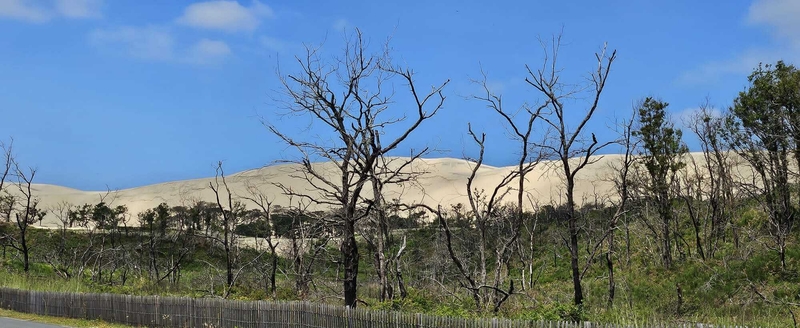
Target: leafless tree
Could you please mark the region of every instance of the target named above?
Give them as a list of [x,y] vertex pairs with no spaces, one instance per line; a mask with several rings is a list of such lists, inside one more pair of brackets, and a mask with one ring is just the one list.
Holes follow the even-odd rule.
[[[524,203],[527,199],[525,188],[528,173],[532,171],[544,156],[543,152],[532,150],[531,146],[535,123],[549,104],[549,100],[535,108],[525,104],[515,114],[504,108],[502,96],[496,94],[489,88],[485,72],[481,71],[483,79],[476,82],[484,89],[482,94],[473,96],[473,99],[484,102],[486,106],[501,117],[504,125],[511,131],[512,137],[518,144],[519,155],[516,168],[502,178],[500,182],[487,194],[483,191],[473,187],[474,180],[483,163],[486,137],[485,133],[478,136],[470,125],[467,132],[479,148],[479,155],[467,180],[467,194],[471,211],[470,215],[478,234],[477,253],[477,272],[467,269],[463,258],[454,251],[452,232],[445,219],[440,215],[439,219],[440,225],[443,230],[451,259],[456,265],[462,279],[462,285],[469,290],[476,305],[480,309],[485,304],[491,304],[494,312],[499,311],[500,307],[514,291],[513,279],[506,291],[502,285],[506,279],[501,272],[508,265],[524,224]],[[502,206],[503,200],[513,189],[511,185],[516,178],[517,183],[514,201],[510,211]],[[495,244],[493,251],[495,261],[493,278],[488,278],[487,261],[490,256],[488,248]],[[498,227],[505,227],[505,231],[495,234],[490,232]]]
[[[13,174],[14,163],[13,146],[13,138],[7,146],[4,142],[0,141],[0,148],[2,159],[2,167],[0,167],[0,194],[5,192],[5,183],[10,174]],[[10,217],[5,217],[6,221],[10,220]],[[4,197],[5,195],[1,195]]]
[[[13,138],[7,146],[4,142],[0,141],[0,151],[2,151],[2,167],[0,167],[0,194],[0,219],[7,223],[10,223],[15,203],[15,199],[5,187],[5,181],[9,178],[9,174],[13,174],[13,166],[14,162],[13,151]],[[0,244],[2,244],[3,250],[3,256],[5,259],[6,253],[6,247],[9,245],[10,235],[4,234],[0,236]]]
[[20,205],[15,214],[15,221],[17,229],[17,234],[11,238],[11,246],[15,249],[22,253],[23,261],[23,270],[27,273],[30,268],[30,246],[28,242],[28,228],[37,221],[41,220],[46,214],[46,211],[39,208],[39,198],[33,195],[32,183],[37,172],[35,168],[29,168],[27,174],[19,165],[15,160],[14,162],[14,174],[17,178],[17,186],[21,196],[19,201]]
[[248,189],[249,195],[244,197],[253,203],[259,211],[262,220],[264,220],[268,228],[263,237],[266,241],[270,252],[271,259],[268,278],[269,282],[269,291],[274,298],[276,291],[276,275],[278,267],[278,260],[277,247],[279,246],[279,242],[274,239],[275,235],[275,223],[272,218],[274,209],[272,200],[271,200],[255,186],[249,184]]
[[[635,152],[638,146],[638,141],[634,136],[634,125],[636,112],[634,109],[630,118],[622,120],[618,126],[620,137],[617,142],[623,148],[623,152],[622,156],[618,162],[610,165],[614,174],[612,179],[619,199],[615,205],[616,209],[609,222],[607,242],[608,248],[605,256],[606,264],[608,271],[608,308],[613,306],[616,290],[614,259],[617,247],[615,242],[615,238],[619,225],[620,218],[627,217],[628,213],[628,200],[631,198],[629,186],[631,171],[636,161]],[[630,238],[626,219],[626,239],[629,250]]]
[[527,199],[531,209],[531,215],[523,221],[522,229],[525,233],[527,244],[518,243],[518,251],[520,255],[520,261],[522,265],[521,276],[521,286],[522,290],[530,289],[534,288],[539,278],[543,272],[544,264],[540,264],[538,268],[534,268],[535,261],[537,257],[536,253],[537,249],[536,241],[541,239],[539,237],[541,227],[546,225],[540,225],[540,220],[543,216],[542,209],[537,200],[531,195],[527,195]]
[[[701,196],[709,208],[705,211],[711,224],[710,235],[706,240],[706,251],[709,257],[713,257],[719,242],[724,241],[726,228],[730,222],[730,214],[733,197],[733,182],[731,169],[734,164],[721,134],[725,126],[724,118],[718,113],[706,101],[699,109],[687,122],[689,129],[695,134],[699,141],[703,156],[702,173],[697,173],[704,178],[703,185],[699,190],[702,194]],[[733,236],[736,236],[736,229],[732,227]],[[734,242],[738,239],[734,237]]]
[[[406,189],[419,190],[424,188],[417,183],[417,178],[427,173],[423,168],[412,166],[424,155],[428,155],[430,151],[426,148],[420,151],[411,151],[410,157],[391,157],[381,156],[375,162],[370,177],[370,186],[372,190],[372,198],[364,199],[371,211],[364,222],[357,226],[358,232],[364,237],[368,247],[373,252],[375,266],[380,288],[379,301],[395,299],[395,285],[401,298],[405,298],[407,293],[401,267],[400,260],[404,253],[406,246],[406,239],[404,234],[400,244],[393,231],[397,228],[400,217],[396,214],[400,208],[407,207],[400,201]],[[394,193],[392,200],[387,200],[387,186],[399,186],[401,190],[400,194]],[[379,138],[374,138],[372,148],[379,149],[383,148]]]
[[68,230],[71,226],[70,213],[75,209],[74,205],[66,201],[62,201],[52,206],[48,210],[50,214],[54,215],[59,222],[58,230],[59,232],[59,239],[58,243],[55,247],[44,254],[44,259],[52,268],[54,272],[66,279],[71,278],[71,273],[69,270],[70,265],[68,264],[70,257],[69,248],[67,244],[68,236]]
[[[599,142],[594,134],[587,138],[586,126],[597,110],[612,65],[616,57],[616,50],[609,53],[605,45],[600,52],[595,54],[597,68],[592,73],[588,85],[568,85],[561,81],[560,69],[557,64],[558,55],[561,42],[561,34],[554,37],[550,46],[542,41],[545,57],[541,67],[535,70],[526,65],[529,76],[525,79],[527,83],[546,99],[546,105],[551,114],[541,117],[545,124],[552,132],[552,137],[546,142],[535,145],[553,154],[560,165],[561,174],[563,174],[567,213],[566,218],[568,225],[569,239],[566,243],[570,251],[574,294],[574,304],[579,305],[583,304],[583,298],[578,243],[579,229],[578,224],[579,214],[576,210],[575,193],[575,179],[577,174],[589,164],[597,160],[592,156],[611,142]],[[575,97],[586,92],[589,96],[588,106],[582,114],[567,110],[567,104]],[[579,119],[577,126],[571,128],[569,123],[574,117]]]
[[225,299],[229,296],[235,281],[235,271],[237,264],[239,250],[237,237],[233,230],[238,225],[241,213],[244,209],[243,205],[237,201],[232,200],[234,196],[229,187],[224,171],[222,162],[220,161],[217,166],[214,181],[208,183],[215,196],[215,202],[218,208],[221,219],[219,223],[222,234],[221,236],[213,232],[204,236],[217,242],[222,246],[225,256],[225,262],[226,284],[224,294]]
[[295,201],[293,197],[289,197],[289,207],[277,214],[289,219],[288,237],[291,244],[288,254],[291,264],[286,269],[295,282],[295,291],[301,299],[306,299],[310,294],[310,289],[313,284],[314,268],[326,253],[326,248],[332,237],[331,228],[325,223],[331,214],[323,212],[316,212],[308,211],[311,203],[307,201]]
[[[345,306],[356,307],[357,298],[359,253],[355,237],[355,223],[371,214],[374,203],[365,191],[375,175],[376,163],[388,153],[396,149],[424,122],[430,119],[443,107],[445,99],[442,91],[448,82],[435,86],[429,92],[419,93],[412,70],[393,64],[387,50],[378,56],[370,54],[361,32],[357,29],[345,46],[344,56],[331,62],[322,59],[317,49],[308,47],[305,57],[296,59],[301,71],[298,75],[281,76],[284,92],[284,105],[291,115],[311,117],[316,130],[325,133],[326,140],[301,140],[275,125],[266,123],[270,131],[300,154],[300,158],[294,161],[301,168],[291,176],[310,183],[314,191],[297,190],[284,186],[284,192],[317,205],[332,208],[336,214],[332,219],[342,233],[340,250],[344,270],[343,287]],[[390,108],[394,107],[393,97],[396,91],[393,86],[396,79],[405,84],[410,105],[413,109],[413,118],[408,118],[403,111],[392,119]],[[312,162],[324,160],[336,168],[329,173]],[[399,128],[401,132],[390,139],[386,134]],[[427,152],[426,148],[412,154],[412,158]],[[404,122],[408,125],[396,127]]]
[[[444,235],[444,241],[450,258],[457,270],[460,285],[468,290],[477,309],[481,310],[487,305],[491,306],[493,312],[498,312],[503,303],[514,293],[514,282],[510,279],[508,290],[503,285],[507,278],[502,272],[510,263],[512,254],[522,230],[524,216],[522,204],[518,202],[510,206],[504,206],[504,198],[514,190],[509,185],[516,179],[520,181],[517,193],[517,201],[524,197],[525,191],[524,187],[525,177],[539,162],[540,157],[528,155],[528,140],[532,131],[533,122],[538,118],[541,108],[527,111],[526,125],[519,126],[508,113],[503,110],[500,96],[494,96],[487,90],[488,98],[479,98],[487,101],[494,110],[504,117],[513,130],[517,131],[522,151],[517,170],[513,170],[504,176],[499,183],[487,192],[482,189],[474,188],[473,183],[484,161],[486,134],[482,133],[479,137],[468,125],[468,133],[479,148],[479,154],[468,178],[466,186],[470,213],[460,213],[461,206],[453,207],[456,220],[466,220],[467,226],[459,227],[460,234],[471,234],[474,226],[477,242],[469,236],[457,237],[450,225],[447,213],[443,212],[440,205],[437,209],[421,205],[437,215],[437,220]],[[475,244],[477,256],[474,264],[470,266],[469,255],[458,251],[457,239],[461,239],[463,243]],[[491,276],[487,266],[492,256],[494,260],[494,272]]]

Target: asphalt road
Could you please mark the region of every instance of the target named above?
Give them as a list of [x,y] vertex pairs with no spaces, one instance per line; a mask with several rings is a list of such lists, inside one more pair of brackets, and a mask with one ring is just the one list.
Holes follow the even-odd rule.
[[65,326],[59,326],[28,321],[21,320],[17,319],[7,318],[0,317],[0,328],[62,328]]

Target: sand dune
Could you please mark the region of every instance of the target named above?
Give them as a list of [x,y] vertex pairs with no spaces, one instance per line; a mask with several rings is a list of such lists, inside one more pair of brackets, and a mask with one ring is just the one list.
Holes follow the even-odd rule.
[[[54,185],[38,184],[33,186],[33,193],[41,200],[40,205],[48,209],[64,201],[76,205],[98,203],[105,195],[105,201],[114,205],[126,205],[130,213],[129,225],[137,225],[136,214],[164,202],[170,205],[188,205],[197,200],[214,201],[214,195],[208,185],[215,180],[211,178],[169,182],[110,192],[102,191],[83,191]],[[416,183],[392,186],[387,189],[388,199],[399,198],[405,203],[422,203],[432,206],[442,205],[447,208],[452,204],[468,203],[466,183],[471,171],[475,164],[462,159],[441,158],[437,159],[418,159],[407,169],[423,173]],[[298,165],[284,164],[245,171],[228,176],[228,182],[235,199],[248,203],[244,198],[256,191],[274,200],[274,204],[283,206],[296,205],[299,199],[286,197],[276,184],[290,186],[296,191],[319,195],[309,183],[298,177]],[[599,195],[601,201],[606,201],[614,198],[613,184],[610,179],[614,171],[611,167],[621,159],[621,155],[604,155],[595,157],[596,162],[586,167],[577,177],[576,196],[580,202],[591,202]],[[563,198],[563,184],[560,175],[561,166],[554,162],[544,162],[528,175],[526,189],[532,200],[540,204],[558,204]],[[490,192],[514,167],[493,167],[484,165],[478,172],[472,187]],[[326,176],[335,177],[335,166],[330,163],[318,163],[313,166]],[[48,215],[43,222],[43,226],[55,227],[60,223],[54,215]],[[693,153],[688,155],[702,163],[702,153]],[[397,165],[399,158],[394,158],[395,162],[389,165]],[[511,200],[515,196],[509,195],[507,199]],[[321,209],[318,205],[311,209]],[[17,186],[10,186],[12,191]]]

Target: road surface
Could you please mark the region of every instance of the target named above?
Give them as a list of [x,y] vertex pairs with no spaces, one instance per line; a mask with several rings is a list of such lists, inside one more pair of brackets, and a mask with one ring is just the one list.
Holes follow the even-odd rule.
[[7,318],[0,317],[0,328],[62,328],[65,326],[60,326],[40,323],[22,320],[17,319]]

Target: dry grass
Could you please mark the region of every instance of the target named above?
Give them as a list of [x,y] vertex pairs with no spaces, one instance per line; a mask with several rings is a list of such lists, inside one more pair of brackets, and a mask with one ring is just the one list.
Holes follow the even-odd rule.
[[95,320],[87,320],[45,316],[23,313],[4,309],[0,309],[0,317],[5,317],[29,321],[43,323],[51,324],[69,327],[87,327],[100,328],[126,328],[131,327],[125,325],[108,323]]

